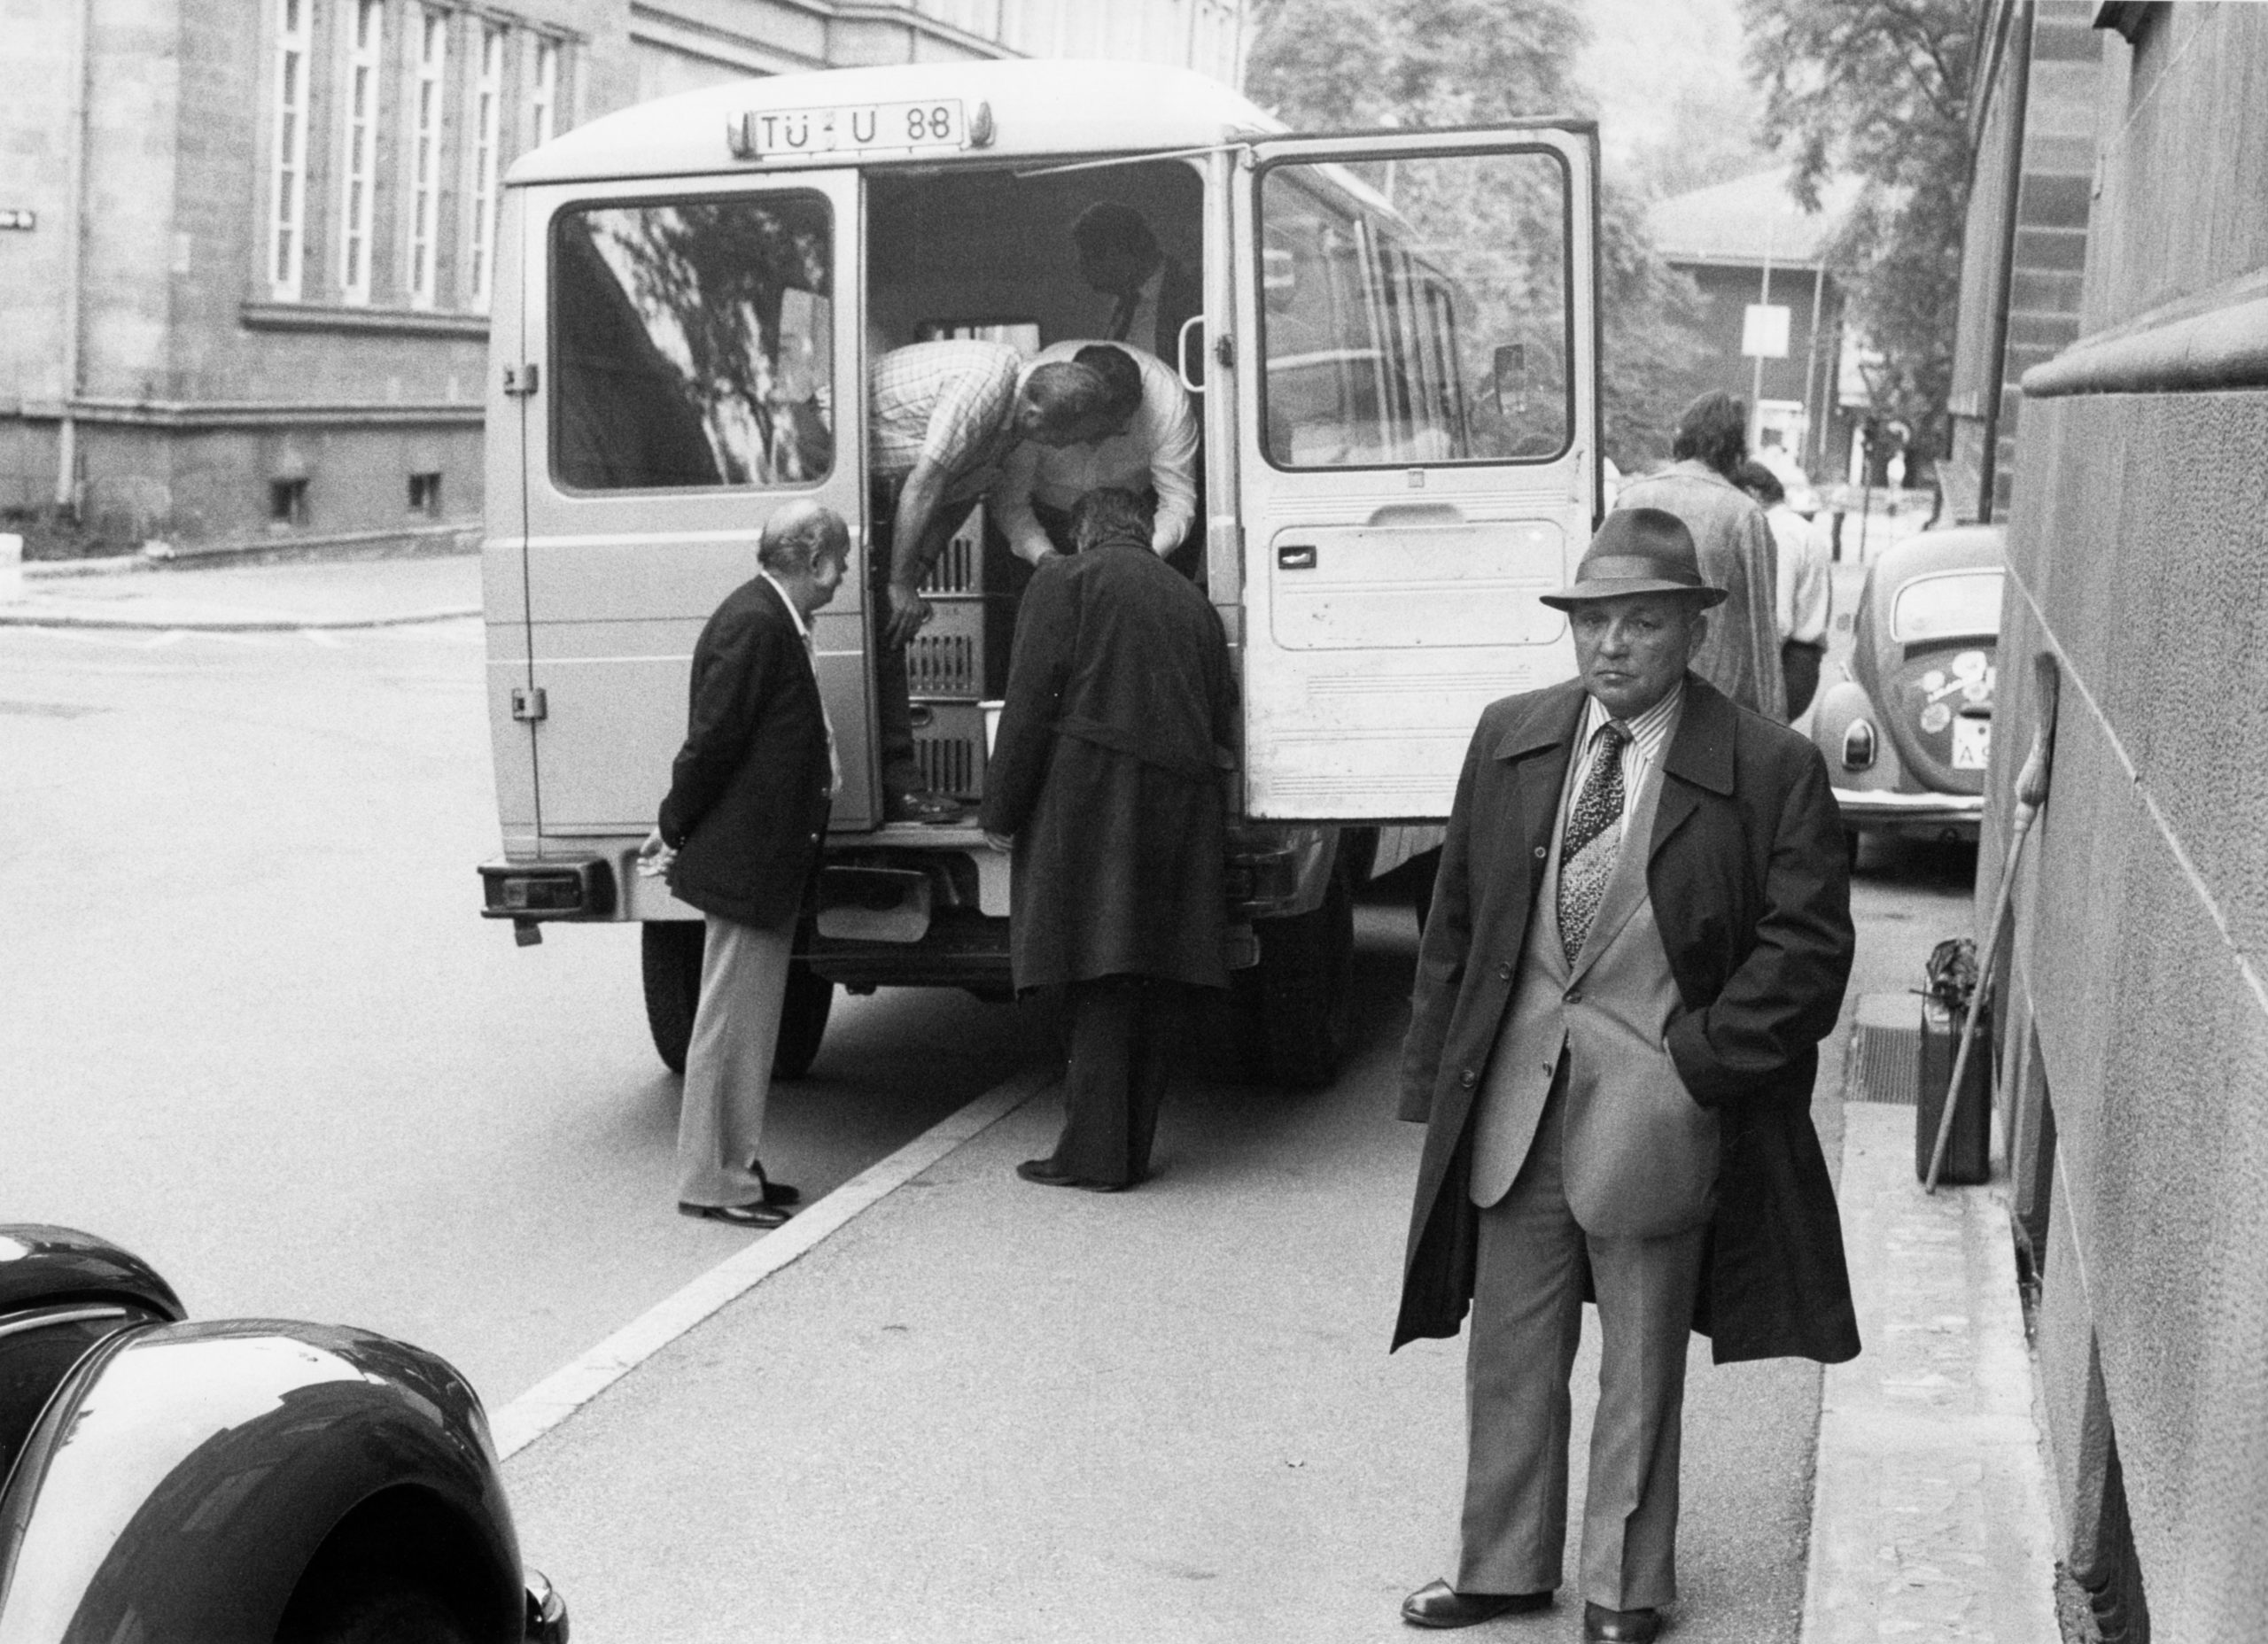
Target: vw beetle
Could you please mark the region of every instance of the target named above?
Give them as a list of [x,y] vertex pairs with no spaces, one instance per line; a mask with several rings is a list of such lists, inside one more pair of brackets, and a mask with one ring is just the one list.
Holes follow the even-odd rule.
[[365,1330],[271,1320],[188,1322],[175,1293],[148,1264],[106,1241],[66,1228],[21,1224],[0,1226],[0,1644],[566,1644],[565,1606],[540,1575],[524,1570],[485,1415],[475,1392],[450,1365],[425,1351]]
[[1978,834],[1989,756],[2005,562],[2000,528],[1965,526],[1920,533],[1886,548],[1868,568],[1856,609],[1848,676],[1824,689],[1813,716],[1813,738],[1825,758],[1846,829],[1974,841]]

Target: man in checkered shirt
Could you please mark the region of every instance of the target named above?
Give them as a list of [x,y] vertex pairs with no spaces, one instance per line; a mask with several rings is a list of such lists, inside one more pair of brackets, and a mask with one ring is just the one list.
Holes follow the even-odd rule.
[[1026,367],[1016,348],[976,339],[913,344],[878,357],[869,384],[869,461],[878,550],[871,558],[877,702],[886,819],[947,823],[959,819],[962,808],[951,797],[926,790],[914,756],[905,649],[931,614],[918,585],[976,501],[996,481],[1009,454],[1022,439],[1059,447],[1100,437],[1108,394],[1099,375],[1074,362]]

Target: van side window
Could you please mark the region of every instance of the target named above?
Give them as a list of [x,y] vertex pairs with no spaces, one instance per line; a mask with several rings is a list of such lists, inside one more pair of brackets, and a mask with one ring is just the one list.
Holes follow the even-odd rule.
[[1261,189],[1264,451],[1276,466],[1298,469],[1550,461],[1565,451],[1571,431],[1565,170],[1557,156],[1541,150],[1480,154],[1410,156],[1363,165],[1284,163],[1265,173]]
[[586,490],[802,485],[826,478],[835,461],[830,208],[823,196],[796,192],[722,199],[652,202],[567,209],[552,222],[553,472],[563,487]]

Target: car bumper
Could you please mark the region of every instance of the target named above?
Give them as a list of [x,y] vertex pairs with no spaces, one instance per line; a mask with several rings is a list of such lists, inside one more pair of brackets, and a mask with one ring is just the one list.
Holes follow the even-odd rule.
[[1857,789],[1835,787],[1832,791],[1846,826],[1869,830],[1907,833],[1924,836],[1951,835],[1972,839],[1977,835],[1985,803],[1984,796],[1934,793],[1910,793],[1876,789]]

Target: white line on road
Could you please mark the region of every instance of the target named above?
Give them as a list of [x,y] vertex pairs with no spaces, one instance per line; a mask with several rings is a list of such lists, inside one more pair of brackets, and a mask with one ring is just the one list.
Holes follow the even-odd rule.
[[491,1419],[499,1460],[509,1459],[563,1423],[623,1376],[718,1310],[809,1252],[850,1221],[1021,1105],[1052,1081],[1054,1074],[1044,1070],[1018,1075],[976,1098],[736,1254],[704,1273],[501,1409]]

